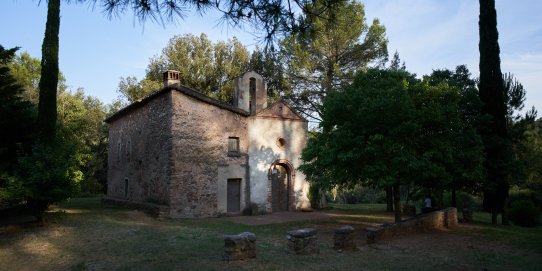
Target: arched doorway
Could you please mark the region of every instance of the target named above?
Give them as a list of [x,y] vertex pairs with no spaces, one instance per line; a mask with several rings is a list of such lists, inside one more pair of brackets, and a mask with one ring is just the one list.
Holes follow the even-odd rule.
[[285,160],[281,159],[273,163],[269,171],[270,193],[271,212],[278,212],[289,211],[293,205],[294,198],[293,197],[293,168],[289,162]]

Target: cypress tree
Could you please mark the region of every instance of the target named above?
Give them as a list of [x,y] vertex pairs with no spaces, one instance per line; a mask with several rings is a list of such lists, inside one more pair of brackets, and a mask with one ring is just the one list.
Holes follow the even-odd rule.
[[[479,65],[480,73],[479,92],[480,98],[483,103],[481,113],[487,117],[487,125],[481,128],[481,133],[484,143],[486,155],[485,167],[487,171],[487,181],[484,187],[484,208],[492,213],[492,223],[497,224],[497,213],[505,211],[504,204],[508,196],[509,184],[507,178],[507,160],[508,156],[507,145],[506,116],[505,93],[500,64],[496,11],[494,0],[479,0],[480,6],[479,27],[480,43],[479,41],[480,61]],[[507,223],[504,215],[503,217],[503,224]]]
[[59,69],[58,57],[59,45],[60,8],[60,0],[48,0],[48,11],[44,38],[42,46],[41,75],[39,86],[40,93],[39,97],[38,114],[38,122],[39,140],[45,143],[51,143],[55,140],[56,132],[57,108],[56,103]]

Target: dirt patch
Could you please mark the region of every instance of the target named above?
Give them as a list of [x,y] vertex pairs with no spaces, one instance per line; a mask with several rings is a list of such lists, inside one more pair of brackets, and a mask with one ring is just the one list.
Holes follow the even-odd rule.
[[300,221],[318,220],[327,219],[333,216],[333,213],[328,212],[313,211],[315,212],[275,212],[275,213],[257,216],[244,216],[226,217],[222,219],[240,224],[247,225],[260,225],[277,224],[289,222]]

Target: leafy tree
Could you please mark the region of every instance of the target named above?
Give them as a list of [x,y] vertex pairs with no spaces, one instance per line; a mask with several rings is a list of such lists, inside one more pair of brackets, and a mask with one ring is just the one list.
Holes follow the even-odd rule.
[[162,88],[163,87],[163,83],[156,81],[145,79],[138,81],[136,77],[132,76],[126,77],[121,77],[118,87],[117,91],[121,94],[119,98],[122,99],[126,99],[128,103],[132,103],[136,101],[140,100],[146,96]]
[[[486,127],[480,131],[481,133],[485,147],[486,157],[487,182],[484,186],[484,207],[492,212],[492,224],[497,224],[497,217],[499,212],[505,211],[504,205],[508,197],[509,187],[507,172],[510,154],[507,137],[506,114],[505,92],[502,73],[500,67],[500,51],[498,41],[497,20],[494,0],[479,0],[480,8],[479,29],[480,41],[479,45],[480,57],[480,62],[479,66],[480,72],[479,92],[480,98],[483,103],[481,113],[489,117]],[[503,215],[503,224],[509,224],[506,220],[506,215]]]
[[163,49],[162,54],[151,59],[147,69],[147,74],[145,79],[139,82],[135,77],[122,78],[119,84],[119,92],[132,102],[141,98],[153,91],[158,90],[162,85],[162,71],[170,69],[179,70],[182,84],[193,88],[209,96],[228,102],[232,99],[233,87],[233,79],[248,69],[250,57],[248,50],[235,38],[226,42],[222,41],[214,43],[203,33],[199,37],[189,34],[180,36],[176,36],[170,40],[167,46]]
[[[287,67],[287,76],[292,85],[293,92],[291,99],[296,107],[308,118],[315,121],[320,121],[322,117],[322,111],[321,106],[327,94],[332,90],[338,89],[352,82],[354,73],[368,67],[370,63],[384,63],[387,59],[387,40],[385,36],[385,27],[381,25],[378,19],[374,19],[371,26],[366,25],[364,8],[362,4],[354,1],[337,1],[335,9],[324,12],[322,17],[311,15],[314,10],[320,10],[326,5],[326,1],[316,1],[304,10],[312,23],[309,32],[295,33],[286,37],[282,42],[285,66]],[[334,20],[327,20],[331,16]]]
[[[22,99],[30,102],[33,104],[38,105],[39,101],[39,83],[41,76],[41,64],[40,60],[32,56],[26,52],[24,52],[15,56],[12,62],[8,64],[11,74],[24,89],[24,90],[21,94]],[[66,80],[62,72],[59,72],[59,77],[58,82],[57,93],[61,93],[67,90]]]
[[383,187],[393,186],[396,222],[401,220],[400,196],[399,189],[400,185],[413,174],[413,170],[420,165],[416,153],[416,144],[413,139],[419,129],[416,117],[414,105],[409,97],[408,90],[409,86],[414,80],[407,72],[370,69],[366,72],[358,73],[352,85],[339,92],[331,92],[323,105],[323,119],[320,125],[322,132],[309,140],[307,147],[302,151],[302,159],[304,163],[300,168],[312,182],[316,182],[324,186],[342,185],[351,186],[360,183],[365,183]]
[[431,75],[424,77],[424,81],[431,85],[436,86],[443,84],[453,88],[458,92],[451,95],[458,95],[458,99],[453,103],[447,102],[442,106],[453,106],[452,109],[456,112],[449,117],[449,124],[451,135],[451,146],[454,150],[449,153],[452,155],[453,163],[448,166],[447,171],[449,172],[451,180],[446,188],[451,190],[452,198],[452,206],[457,207],[456,191],[461,190],[474,193],[479,191],[481,183],[485,176],[485,171],[482,165],[484,160],[483,151],[483,147],[480,136],[476,128],[480,126],[482,120],[479,113],[481,105],[478,95],[478,91],[476,87],[476,81],[472,79],[469,71],[464,64],[456,67],[455,71],[451,71],[447,69],[441,70],[434,70]]
[[75,193],[78,189],[78,184],[82,178],[82,174],[75,166],[75,147],[67,142],[62,142],[57,137],[56,142],[41,143],[35,144],[32,148],[32,155],[19,158],[19,173],[26,195],[26,204],[36,216],[41,217],[41,213],[47,209],[50,204],[66,199]]
[[285,76],[285,72],[283,66],[281,64],[283,56],[279,52],[272,49],[267,48],[260,50],[257,46],[256,49],[252,52],[249,63],[249,69],[254,71],[261,75],[267,83],[267,92],[269,97],[273,100],[283,96],[289,96],[291,93],[291,87]]
[[18,157],[30,151],[34,130],[35,116],[36,110],[34,106],[20,97],[24,90],[23,88],[12,75],[9,67],[14,58],[16,50],[19,48],[5,49],[0,45],[0,127],[3,127],[0,131],[0,208],[4,205],[10,205],[19,204],[24,198],[24,189],[20,180],[17,175],[18,161]]
[[78,89],[75,93],[67,92],[60,93],[58,99],[58,106],[59,124],[58,136],[67,144],[71,145],[74,152],[72,169],[78,172],[71,175],[78,176],[78,191],[86,193],[101,193],[106,184],[107,156],[107,126],[103,121],[106,116],[105,106],[97,98],[85,95],[83,89]]

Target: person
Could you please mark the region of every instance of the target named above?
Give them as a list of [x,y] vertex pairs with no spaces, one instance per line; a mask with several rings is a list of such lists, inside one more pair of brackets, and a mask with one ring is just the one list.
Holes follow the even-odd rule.
[[422,208],[422,214],[425,214],[431,212],[433,209],[433,203],[431,197],[428,195],[426,195],[424,202],[424,204]]

